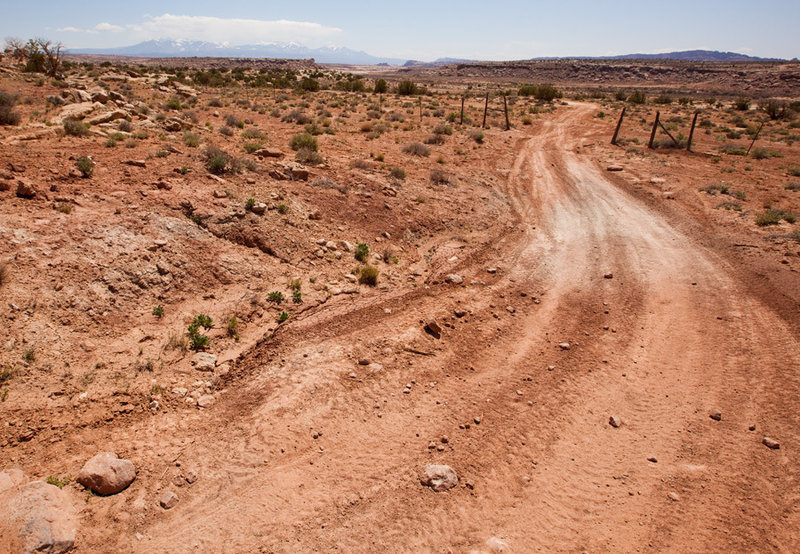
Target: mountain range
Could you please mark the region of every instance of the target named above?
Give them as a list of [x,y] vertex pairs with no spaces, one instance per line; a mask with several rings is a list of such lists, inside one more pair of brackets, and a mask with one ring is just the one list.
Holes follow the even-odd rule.
[[[374,56],[364,52],[341,47],[331,47],[311,48],[295,43],[272,43],[234,46],[222,43],[198,41],[161,39],[142,42],[131,46],[111,48],[69,49],[70,53],[154,58],[163,57],[218,57],[241,58],[313,59],[318,63],[329,64],[373,65],[441,65],[449,63],[468,63],[475,60],[451,58],[442,58],[429,62]],[[773,59],[760,58],[738,53],[703,50],[684,51],[654,54],[634,54],[599,57],[575,56],[563,59],[625,59],[705,61],[777,61]],[[559,59],[557,58],[533,58],[537,59]]]

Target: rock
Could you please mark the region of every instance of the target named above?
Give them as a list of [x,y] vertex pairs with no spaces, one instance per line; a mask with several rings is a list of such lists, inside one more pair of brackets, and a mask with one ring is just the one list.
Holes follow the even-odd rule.
[[454,488],[458,483],[458,476],[451,466],[434,464],[429,464],[424,469],[420,477],[422,485],[430,487],[436,492],[442,492]]
[[217,359],[216,355],[205,352],[197,352],[192,359],[192,365],[199,371],[213,372],[216,365]]
[[435,319],[429,319],[425,325],[425,330],[436,338],[438,339],[442,337],[441,336],[442,329]]
[[461,275],[455,274],[448,274],[446,277],[446,282],[454,284],[462,284],[463,282],[463,278]]
[[192,484],[196,482],[198,478],[198,475],[196,471],[192,469],[187,469],[185,470],[184,471],[184,478],[187,483],[191,485]]
[[605,274],[604,275],[604,279],[613,279],[613,273],[607,273]]
[[134,160],[130,159],[128,160],[124,160],[120,162],[121,164],[138,167],[145,168],[146,166],[146,161],[144,160]]
[[262,215],[266,212],[267,206],[265,203],[259,202],[260,203],[255,203],[250,209],[252,212],[258,215]]
[[492,274],[496,274],[497,270],[497,268],[493,267],[489,267],[491,268],[487,268],[487,273]]
[[500,553],[509,551],[507,543],[501,539],[495,537],[491,537],[485,543],[488,549],[492,552]]
[[213,395],[201,395],[197,401],[197,405],[201,408],[206,408],[210,407],[215,403],[215,399]]
[[17,184],[16,195],[21,198],[32,199],[37,195],[37,191],[33,184],[25,180],[20,179]]
[[97,125],[108,122],[116,120],[123,119],[127,118],[129,114],[122,110],[113,110],[105,112],[96,115],[89,118],[85,119],[85,123],[92,125]]
[[0,472],[0,546],[0,550],[7,552],[22,552],[26,553],[45,552],[52,554],[67,552],[73,549],[78,525],[76,513],[67,493],[54,486],[41,481],[33,481],[23,485],[24,477],[19,469]]
[[161,495],[159,499],[159,504],[163,509],[168,510],[174,507],[178,503],[179,499],[177,495],[173,492],[169,490],[165,490]]
[[99,87],[93,87],[86,92],[90,95],[90,99],[95,102],[97,102],[105,104],[109,99],[108,91],[105,90]]
[[563,342],[558,345],[561,350],[570,350],[571,347],[570,343],[566,342]]
[[307,181],[310,175],[308,169],[298,165],[291,165],[285,168],[288,172],[292,180],[300,180]]
[[358,360],[358,364],[363,366],[367,366],[371,363],[369,359],[367,358],[362,358]]
[[340,246],[346,251],[351,253],[355,252],[355,247],[352,243],[342,240],[344,241],[340,241]]
[[680,496],[675,492],[671,492],[669,493],[668,494],[668,498],[673,501],[675,502],[679,502],[680,500]]
[[468,315],[468,311],[466,309],[460,308],[456,308],[454,311],[454,315],[459,318],[461,318],[467,315]]
[[66,120],[72,119],[75,120],[80,120],[84,118],[96,109],[102,107],[102,104],[90,102],[81,102],[64,106],[60,112],[52,121],[57,124],[61,124]]
[[174,117],[171,117],[166,120],[163,125],[165,130],[169,132],[180,132],[183,128],[182,121]]
[[99,495],[112,495],[120,492],[130,485],[136,477],[135,465],[128,460],[120,459],[114,452],[101,452],[85,463],[75,481]]
[[719,421],[721,420],[721,412],[718,410],[712,410],[709,415],[709,416],[712,420]]
[[285,154],[278,149],[266,147],[255,151],[254,154],[260,157],[277,158],[282,158]]
[[607,167],[607,171],[612,172],[619,172],[623,171],[623,167],[619,165],[611,165]]
[[657,459],[655,456],[649,456],[646,460],[652,463],[657,463],[658,460]]
[[620,427],[622,423],[621,419],[617,416],[612,415],[609,419],[609,423],[612,427],[616,428]]
[[776,450],[780,448],[780,445],[778,441],[769,437],[765,436],[764,436],[762,440],[762,443],[769,448],[773,450]]
[[653,184],[663,184],[667,181],[663,178],[655,177],[653,177],[650,179],[650,183]]

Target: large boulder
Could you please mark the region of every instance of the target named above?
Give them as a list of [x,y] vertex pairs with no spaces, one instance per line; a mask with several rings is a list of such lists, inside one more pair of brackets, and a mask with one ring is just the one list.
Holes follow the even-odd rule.
[[77,477],[76,481],[85,487],[100,495],[112,495],[120,492],[130,485],[136,476],[134,464],[128,460],[118,458],[114,452],[102,452],[87,461]]
[[64,106],[59,114],[51,120],[56,124],[60,124],[69,119],[81,120],[94,111],[99,108],[102,108],[102,104],[90,102],[81,102],[79,103],[71,104]]
[[55,486],[39,481],[25,482],[24,476],[20,470],[0,471],[0,549],[4,552],[22,552],[26,554],[40,552],[55,554],[66,552],[74,547],[77,525],[77,515],[68,494]]
[[447,465],[429,464],[424,469],[420,477],[421,484],[430,487],[436,492],[442,492],[454,488],[458,483],[458,477],[454,469]]

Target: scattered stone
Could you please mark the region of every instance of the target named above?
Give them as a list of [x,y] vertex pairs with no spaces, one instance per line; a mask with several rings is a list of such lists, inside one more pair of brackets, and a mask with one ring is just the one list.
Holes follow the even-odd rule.
[[679,502],[680,500],[680,496],[675,492],[670,492],[669,494],[668,492],[668,496],[672,501],[676,502]]
[[607,167],[607,171],[612,172],[619,172],[623,171],[623,167],[619,165],[611,165]]
[[658,462],[657,458],[653,456],[649,456],[646,460],[652,463],[656,463]]
[[192,359],[192,365],[199,371],[213,372],[216,365],[217,359],[216,355],[205,352],[197,352]]
[[429,464],[424,469],[420,477],[422,485],[430,487],[436,492],[442,492],[454,488],[458,483],[458,476],[451,466],[434,464]]
[[446,282],[453,284],[462,284],[463,282],[463,278],[461,275],[455,274],[448,274],[446,277]]
[[255,155],[260,157],[277,158],[282,158],[284,155],[284,153],[278,149],[266,147],[256,150],[254,153]]
[[125,119],[128,115],[126,111],[120,110],[114,110],[98,114],[89,118],[85,119],[85,123],[89,125],[97,125],[108,122],[121,119]]
[[426,322],[425,329],[431,335],[438,339],[441,338],[442,329],[435,319],[431,319]]
[[507,552],[509,551],[507,543],[503,540],[499,538],[495,537],[491,537],[485,543],[490,552],[499,553]]
[[78,522],[75,510],[66,492],[53,485],[40,481],[34,481],[24,484],[25,479],[21,470],[7,470],[0,473],[0,548],[5,552],[23,552],[27,554],[38,552],[58,554],[72,550],[74,546]]
[[112,495],[120,492],[130,485],[136,477],[135,465],[128,460],[118,458],[114,452],[101,452],[86,462],[76,479],[78,483],[100,495]]
[[121,164],[126,165],[143,168],[147,167],[146,166],[146,161],[144,160],[136,160],[130,159],[128,160],[124,160],[120,162]]
[[480,424],[482,420],[481,416],[475,416],[473,420],[475,424]]
[[716,421],[720,421],[722,416],[720,411],[718,410],[712,410],[709,415],[711,419]]
[[621,427],[622,422],[620,418],[618,416],[612,415],[609,419],[609,423],[612,427],[617,428]]
[[215,403],[215,399],[213,395],[201,395],[197,401],[197,405],[201,408],[206,408],[210,407]]
[[613,273],[607,273],[604,275],[604,279],[613,279]]
[[370,360],[367,358],[362,358],[358,360],[358,364],[364,366],[366,366],[370,364]]
[[37,195],[37,191],[33,184],[32,185],[29,181],[20,179],[17,184],[16,195],[21,198],[32,199]]
[[487,272],[490,274],[494,274],[497,272],[497,268],[493,267],[489,267],[491,268],[487,268]]
[[566,342],[563,342],[558,345],[561,350],[566,350],[564,351],[570,350],[571,346],[570,343]]
[[454,315],[459,318],[461,318],[467,315],[468,315],[468,311],[466,309],[460,308],[456,308],[454,311]]
[[192,469],[186,469],[183,474],[185,481],[190,485],[196,482],[198,478],[198,476],[197,472]]
[[261,202],[257,203],[255,203],[250,209],[252,212],[258,215],[262,215],[266,212],[267,206],[265,203]]
[[773,450],[776,450],[780,448],[780,445],[778,441],[769,437],[765,436],[764,436],[762,440],[762,443],[769,448]]
[[159,499],[159,504],[163,509],[168,510],[174,507],[178,503],[179,499],[177,495],[173,492],[169,490],[165,490],[161,495]]

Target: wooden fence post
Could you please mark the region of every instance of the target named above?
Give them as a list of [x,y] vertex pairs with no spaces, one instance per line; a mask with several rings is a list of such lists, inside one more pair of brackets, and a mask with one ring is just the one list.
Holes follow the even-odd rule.
[[464,112],[464,108],[466,93],[462,96],[461,106],[460,119],[460,125],[464,126],[463,125]]
[[648,146],[649,149],[653,149],[653,145],[657,129],[659,124],[660,113],[661,112],[657,111],[656,114]]
[[698,117],[699,112],[695,111],[687,143],[687,151],[691,152],[691,147],[696,124]]
[[482,128],[486,128],[486,121],[488,109],[489,93],[489,92],[486,93],[485,108],[483,118]]
[[624,116],[625,115],[626,107],[623,107],[611,141],[611,145],[616,145],[618,136]]
[[503,95],[504,107],[506,126],[506,131],[510,130],[510,124],[508,112],[508,109],[506,96],[505,92]]
[[754,137],[747,151],[748,156],[759,135],[764,125],[762,122]]
[[422,98],[420,95],[419,100],[419,115],[420,125],[422,122]]

